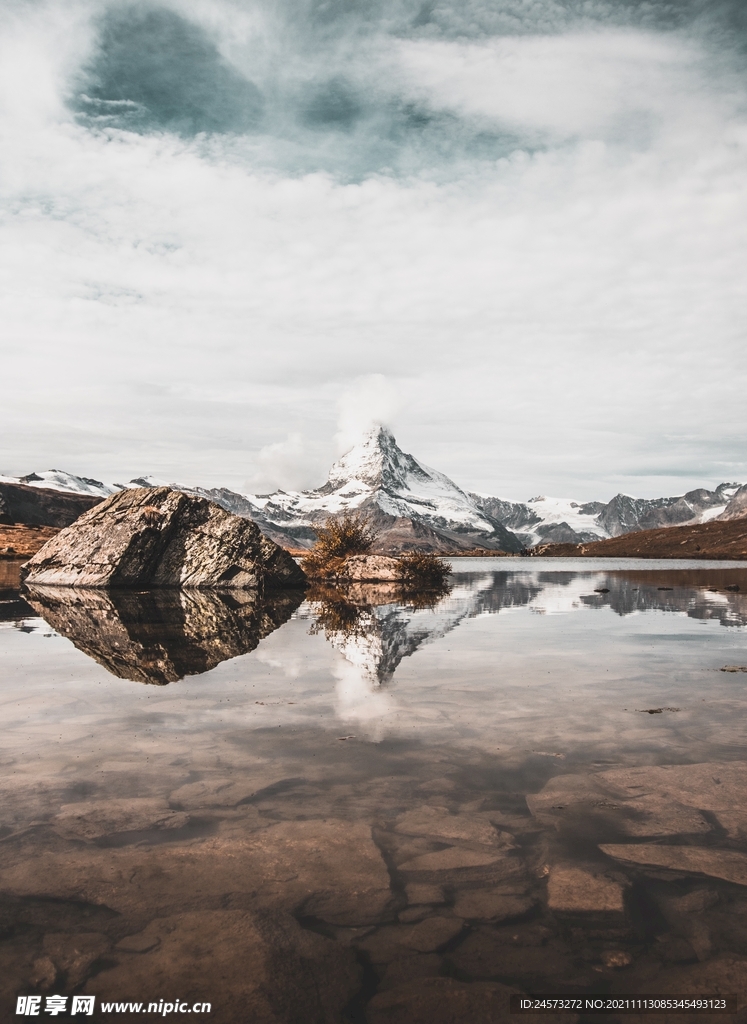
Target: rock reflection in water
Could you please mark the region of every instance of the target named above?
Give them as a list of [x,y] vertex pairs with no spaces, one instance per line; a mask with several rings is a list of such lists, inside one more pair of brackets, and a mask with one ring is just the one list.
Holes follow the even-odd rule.
[[[650,611],[677,613],[705,621],[714,620],[727,627],[747,625],[747,571],[739,569],[709,570],[707,584],[700,570],[621,570],[604,572],[552,571],[493,571],[482,573],[455,572],[451,584],[439,592],[403,593],[396,584],[364,584],[318,588],[306,595],[305,615],[312,617],[311,633],[322,633],[354,669],[354,689],[375,690],[390,682],[401,662],[424,646],[448,634],[467,619],[523,606],[541,614],[609,609],[621,616]],[[60,633],[118,677],[161,685],[210,670],[221,662],[252,651],[264,637],[288,620],[304,598],[296,592],[278,593],[260,601],[253,592],[185,591],[101,591],[28,587],[23,592],[35,611]],[[31,609],[17,592],[8,591],[2,604],[6,619],[24,617]]]
[[154,590],[141,592],[130,590],[107,591],[67,588],[28,588],[25,592],[28,602],[49,625],[115,676],[145,683],[165,685],[189,675],[204,673],[222,662],[253,651],[263,639],[288,620],[303,598],[299,592],[278,592],[262,599],[253,591]]

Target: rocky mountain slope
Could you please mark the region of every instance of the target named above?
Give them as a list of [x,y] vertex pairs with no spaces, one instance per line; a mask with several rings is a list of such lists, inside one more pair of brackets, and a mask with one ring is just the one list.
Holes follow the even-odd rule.
[[302,547],[314,542],[314,526],[329,515],[357,509],[369,513],[381,531],[379,546],[382,551],[403,550],[413,546],[436,551],[457,551],[475,547],[515,552],[520,548],[549,543],[583,543],[659,527],[706,522],[719,517],[732,518],[747,514],[747,486],[724,482],[714,490],[700,488],[679,496],[645,499],[619,494],[607,502],[583,502],[539,496],[522,503],[462,490],[445,475],[428,468],[401,450],[387,428],[377,427],[332,467],[326,485],[307,492],[277,492],[265,496],[237,495],[227,490],[197,491],[235,512],[253,517],[264,531],[282,544],[278,530]]
[[[643,530],[740,518],[747,514],[747,485],[723,482],[714,490],[700,488],[679,496],[645,499],[619,494],[607,502],[584,502],[540,496],[521,502],[465,491],[443,474],[428,467],[400,449],[389,430],[378,426],[332,466],[327,482],[317,489],[294,492],[278,491],[266,495],[242,494],[226,488],[174,487],[218,503],[227,510],[256,522],[266,536],[287,548],[298,550],[311,547],[315,539],[315,527],[331,515],[352,511],[366,512],[379,532],[377,550],[389,554],[413,548],[451,553],[478,548],[515,553],[523,548],[553,543],[577,544],[612,538]],[[14,486],[48,503],[56,492],[76,493],[91,504],[125,488],[157,485],[150,477],[139,478],[126,483],[107,483],[54,470],[17,479],[0,478],[0,488]],[[48,516],[29,518],[26,512],[5,521],[48,523]]]
[[569,500],[538,496],[525,503],[512,502],[493,497],[474,494],[470,495],[477,506],[517,533],[527,547],[550,543],[583,543],[615,537],[638,531],[685,524],[706,522],[716,518],[736,518],[747,513],[747,487],[734,483],[722,483],[713,491],[701,487],[680,496],[649,499],[639,499],[620,493],[606,503],[596,501],[581,503]]

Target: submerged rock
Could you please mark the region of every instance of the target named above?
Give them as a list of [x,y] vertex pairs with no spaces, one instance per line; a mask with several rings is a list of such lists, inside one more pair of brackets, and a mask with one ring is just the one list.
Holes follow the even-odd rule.
[[569,864],[556,866],[551,871],[548,883],[548,905],[552,910],[571,912],[613,912],[622,913],[624,909],[624,894],[623,887],[617,880],[583,867]]
[[302,1020],[322,1024],[340,1020],[343,1009],[360,985],[360,969],[351,952],[325,937],[303,929],[288,915],[271,916],[244,911],[208,909],[154,918],[143,932],[118,945],[116,959],[109,959],[103,970],[90,979],[83,991],[103,998],[140,1000],[146,1003],[161,1000],[173,1006],[172,999],[190,1009],[196,1001],[211,1004],[210,1019],[220,1024],[242,1021],[270,1024]]
[[270,886],[277,886],[291,911],[339,926],[362,926],[374,924],[389,912],[392,899],[389,874],[381,854],[373,839],[371,827],[364,822],[322,819],[280,822],[257,832],[245,846],[245,857],[253,859],[255,877],[264,876]]
[[127,586],[246,589],[303,586],[306,578],[289,553],[261,534],[255,523],[226,511],[213,502],[165,487],[130,489],[117,493],[87,512],[47,543],[23,568],[23,577],[28,584],[103,588]]
[[600,844],[600,849],[609,856],[621,862],[649,867],[663,868],[677,872],[696,873],[718,878],[739,885],[747,886],[747,855],[738,851],[688,846],[646,844]]
[[747,761],[734,761],[679,765],[644,766],[614,769],[587,775],[563,775],[550,780],[539,793],[527,795],[527,803],[535,818],[543,824],[565,827],[578,817],[592,818],[612,836],[621,833],[633,836],[695,835],[711,832],[713,817],[733,840],[747,835],[747,815],[743,795],[747,786]]
[[[13,847],[0,844],[0,863],[6,895],[33,898],[53,891],[56,898],[105,906],[130,920],[169,915],[188,905],[208,908],[256,905],[301,919],[312,918],[335,927],[368,927],[392,915],[393,898],[386,864],[373,839],[370,824],[340,819],[315,819],[277,822],[266,826],[252,817],[233,835],[219,834],[188,843],[141,841],[136,843],[101,846],[94,838],[95,829],[85,829],[86,821],[95,826],[106,821],[107,810],[102,800],[98,808],[89,805],[81,811],[79,841],[67,842],[65,857],[60,857],[60,847],[40,849],[33,841]],[[135,814],[145,819],[149,808],[127,808],[130,819],[123,822],[128,831]],[[170,824],[156,806],[151,808],[153,826]],[[71,836],[64,819],[51,822],[56,833]],[[165,839],[170,829],[157,829]]]
[[480,889],[462,891],[457,898],[454,907],[455,915],[466,920],[477,921],[492,921],[497,922],[521,916],[529,912],[536,903],[535,899],[520,892],[513,891],[510,889],[493,891]]
[[491,822],[485,819],[465,814],[450,814],[446,808],[422,805],[400,815],[395,825],[395,832],[416,836],[427,836],[444,842],[457,841],[471,842],[485,846],[513,846],[512,837],[506,833],[498,831]]
[[142,592],[126,589],[106,591],[76,588],[29,587],[26,592],[28,603],[56,631],[72,641],[75,646],[117,677],[160,685],[205,672],[222,662],[254,650],[262,640],[289,619],[303,597],[299,591],[274,592],[263,597],[255,591],[155,590]]
[[453,939],[462,931],[463,923],[458,917],[433,916],[402,930],[401,943],[410,948],[423,953],[433,952]]
[[368,1005],[366,1015],[367,1024],[450,1024],[461,1022],[496,1022],[508,1019],[509,996],[512,990],[498,983],[479,983],[467,984],[445,977],[416,979],[378,993]]
[[488,850],[481,852],[470,849],[464,849],[456,847],[446,847],[448,848],[418,856],[400,865],[399,869],[403,872],[425,872],[442,871],[491,865],[502,859],[502,855],[499,851],[494,853]]

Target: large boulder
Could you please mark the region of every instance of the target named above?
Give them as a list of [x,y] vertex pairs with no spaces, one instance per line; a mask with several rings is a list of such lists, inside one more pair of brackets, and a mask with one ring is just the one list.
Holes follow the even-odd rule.
[[305,586],[305,576],[288,552],[261,534],[256,523],[228,512],[213,502],[165,487],[129,489],[115,494],[87,512],[45,544],[23,568],[22,575],[26,583],[36,585],[94,587],[148,586],[155,587],[258,589]]

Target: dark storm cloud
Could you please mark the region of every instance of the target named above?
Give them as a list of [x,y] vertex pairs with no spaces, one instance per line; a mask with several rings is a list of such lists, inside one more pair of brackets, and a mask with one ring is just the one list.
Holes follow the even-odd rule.
[[271,5],[283,13],[289,24],[317,40],[326,34],[386,32],[392,35],[430,36],[437,35],[448,39],[486,37],[499,35],[549,33],[594,26],[629,27],[663,31],[693,27],[699,31],[747,35],[747,15],[742,0],[369,0],[278,0]]
[[259,89],[225,62],[214,43],[202,28],[170,10],[133,6],[109,10],[101,17],[98,42],[93,58],[83,72],[83,90],[73,101],[77,110],[95,123],[113,124],[133,130],[166,129],[182,134],[205,132],[242,132],[255,130],[261,118],[263,103]]
[[353,88],[342,79],[332,79],[313,90],[302,110],[302,117],[306,124],[312,127],[321,129],[338,128],[342,130],[350,130],[363,114],[362,104]]
[[[506,40],[615,28],[689,32],[734,55],[746,33],[744,4],[726,0],[596,2],[592,0],[504,0],[492,3],[481,0],[369,0],[258,0],[238,3],[211,20],[199,5],[181,4],[178,10],[156,5],[109,5],[96,20],[93,50],[72,83],[72,105],[85,125],[143,132],[172,132],[186,137],[205,133],[247,136],[254,166],[300,174],[321,170],[345,180],[358,180],[372,173],[425,174],[439,180],[463,173],[465,163],[495,161],[519,148],[536,153],[558,143],[558,132],[541,123],[517,122],[501,110],[451,102],[448,92],[415,95],[401,75],[391,74],[391,56],[409,45],[476,43],[486,45]],[[632,109],[611,119],[599,137],[645,145],[652,131],[645,114]],[[255,39],[236,46],[234,20],[248,14],[262,22]],[[578,124],[565,129],[569,139],[578,138]]]
[[[94,20],[95,39],[90,56],[73,78],[70,103],[82,123],[93,129],[112,128],[140,132],[170,132],[187,137],[208,132],[256,137],[255,164],[295,172],[323,170],[351,179],[386,169],[407,174],[429,168],[441,175],[444,165],[466,159],[496,159],[511,152],[519,141],[516,132],[496,124],[417,101],[399,91],[396,82],[386,82],[379,51],[386,42],[417,35],[418,13],[405,3],[392,8],[382,27],[383,6],[349,3],[276,5],[267,11],[268,27],[261,43],[265,52],[259,59],[251,46],[237,52],[231,64],[218,49],[221,31],[211,33],[187,14],[152,5],[112,6]],[[222,35],[230,34],[230,25],[222,24]]]

